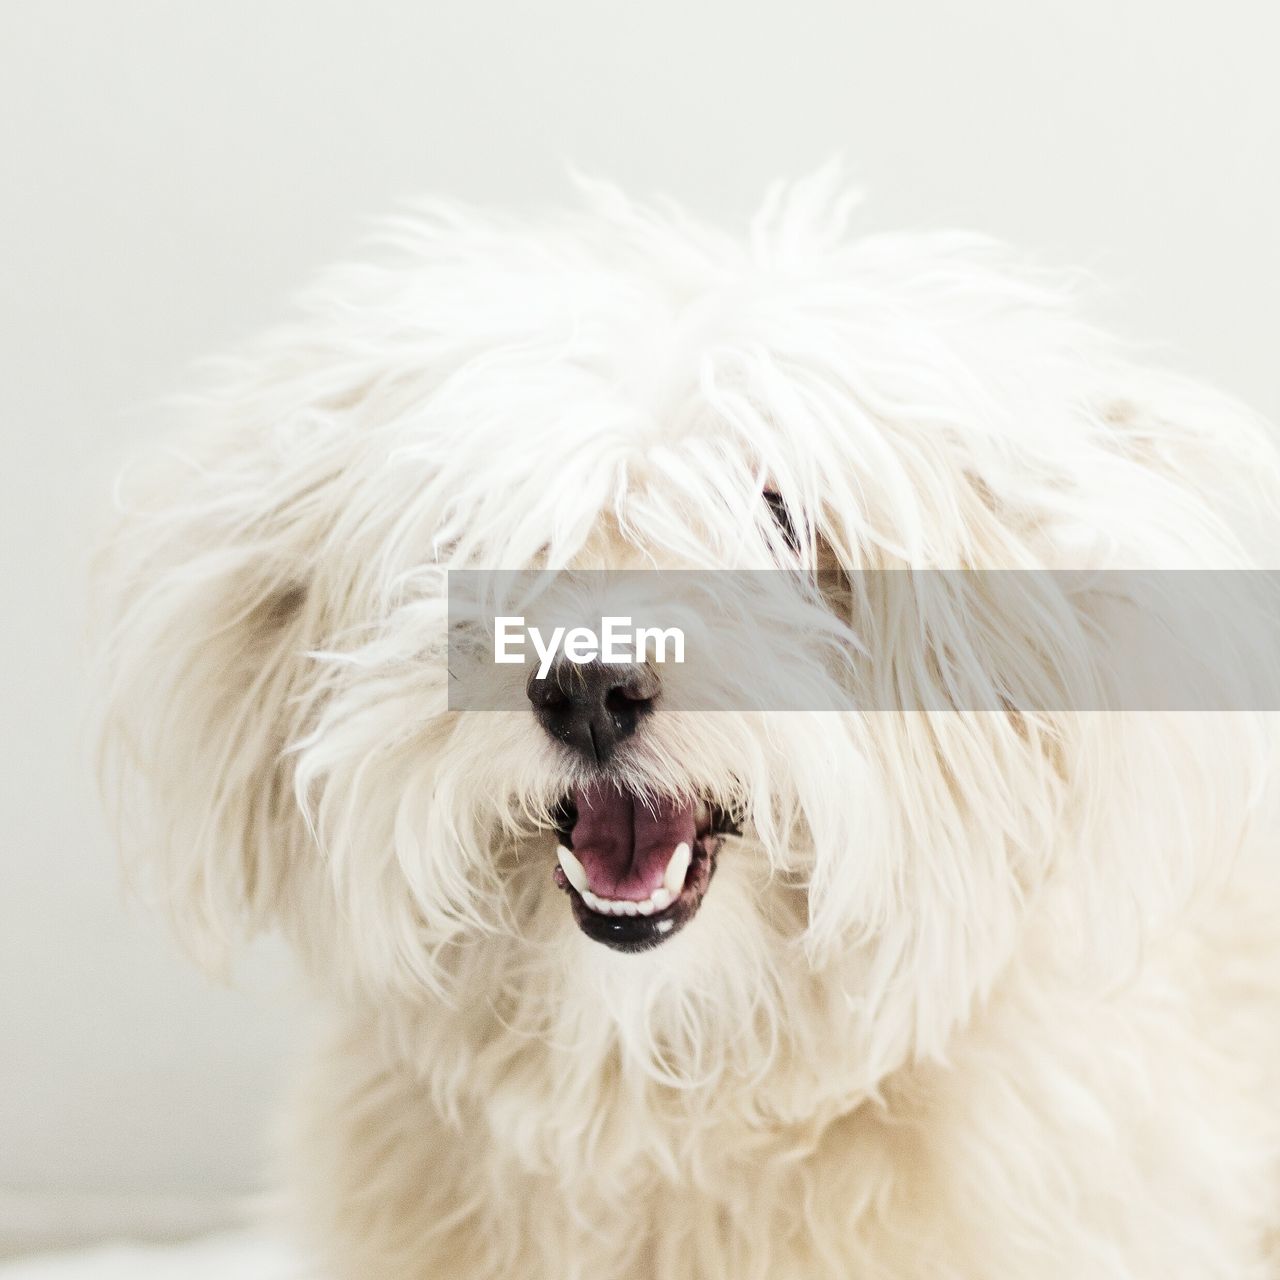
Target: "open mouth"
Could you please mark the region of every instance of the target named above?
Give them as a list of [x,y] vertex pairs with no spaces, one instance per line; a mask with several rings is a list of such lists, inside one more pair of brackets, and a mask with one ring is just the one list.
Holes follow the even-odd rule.
[[713,806],[686,799],[643,796],[604,783],[574,791],[557,809],[558,864],[554,873],[557,885],[569,894],[577,924],[589,937],[621,951],[651,949],[672,936],[696,914],[714,872],[716,857],[724,835],[736,831],[728,815]]

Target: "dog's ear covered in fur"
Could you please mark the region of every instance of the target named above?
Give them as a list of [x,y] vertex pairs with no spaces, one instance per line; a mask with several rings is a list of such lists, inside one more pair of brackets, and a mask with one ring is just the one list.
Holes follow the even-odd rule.
[[176,449],[127,472],[120,485],[121,522],[100,558],[96,580],[105,707],[100,753],[104,787],[135,886],[171,916],[184,943],[206,964],[221,968],[229,942],[272,919],[299,850],[310,839],[293,791],[287,746],[302,730],[296,692],[319,610],[310,580],[322,527],[313,517],[326,477],[281,465],[279,434],[263,429],[290,383],[271,373],[264,379],[232,378],[193,409],[198,422]]

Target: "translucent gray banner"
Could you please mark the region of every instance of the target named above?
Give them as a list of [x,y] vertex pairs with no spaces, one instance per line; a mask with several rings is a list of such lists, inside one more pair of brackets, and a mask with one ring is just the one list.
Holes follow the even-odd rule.
[[595,672],[622,696],[642,671],[644,688],[669,711],[814,711],[975,710],[1035,712],[1121,710],[1280,710],[1280,571],[873,571],[803,575],[780,571],[625,571],[451,571],[448,576],[450,708],[458,711],[527,709],[530,697],[571,695],[575,683]]

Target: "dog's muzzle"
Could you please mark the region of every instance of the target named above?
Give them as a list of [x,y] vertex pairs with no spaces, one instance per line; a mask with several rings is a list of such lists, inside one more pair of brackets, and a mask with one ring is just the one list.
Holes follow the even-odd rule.
[[[577,924],[589,937],[623,951],[646,950],[666,940],[693,918],[711,880],[722,837],[733,828],[717,808],[686,797],[638,795],[602,772],[599,781],[566,797],[557,810],[558,864],[555,870],[556,883],[570,895]],[[619,743],[634,735],[661,693],[661,680],[651,666],[573,662],[561,656],[542,680],[532,674],[526,688],[535,716],[550,737],[600,770],[611,760]]]

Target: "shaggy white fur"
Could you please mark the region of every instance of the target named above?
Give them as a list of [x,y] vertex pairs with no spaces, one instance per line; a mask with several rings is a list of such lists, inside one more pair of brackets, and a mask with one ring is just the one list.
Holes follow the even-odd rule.
[[[109,551],[108,776],[133,866],[211,963],[243,929],[282,928],[334,1011],[334,1029],[298,1099],[290,1177],[303,1227],[340,1280],[474,1280],[520,1274],[556,1280],[1211,1280],[1280,1276],[1280,947],[1274,723],[1264,714],[932,712],[651,714],[609,772],[635,794],[700,796],[742,815],[694,920],[655,950],[622,955],[584,936],[555,880],[554,806],[592,774],[523,712],[470,714],[446,709],[444,573],[450,568],[609,565],[669,567],[1232,568],[1264,566],[1279,531],[1280,457],[1262,424],[1227,399],[1144,366],[1075,316],[1072,281],[1018,263],[984,239],[952,234],[849,236],[850,201],[830,171],[774,192],[742,239],[587,184],[585,212],[522,220],[430,203],[387,225],[374,261],[329,272],[305,300],[298,320],[220,368],[182,445],[131,480],[121,532]],[[869,601],[881,678],[945,699],[942,663],[1038,662],[1051,689],[1055,598],[1030,599],[1016,618],[962,589],[927,627],[894,631],[889,603]],[[766,482],[790,517],[794,549],[760,495]],[[977,655],[961,622],[978,618],[994,648]],[[1238,636],[1243,662],[1277,663]]]

